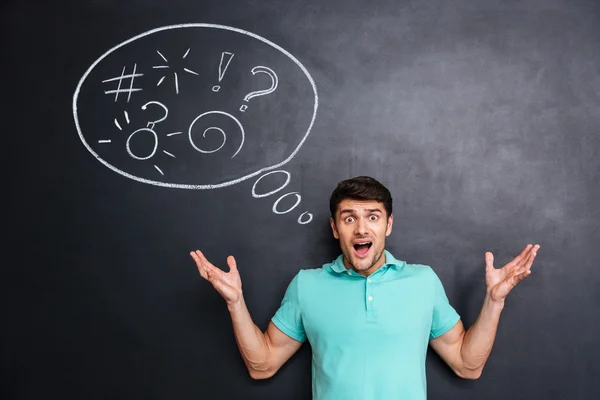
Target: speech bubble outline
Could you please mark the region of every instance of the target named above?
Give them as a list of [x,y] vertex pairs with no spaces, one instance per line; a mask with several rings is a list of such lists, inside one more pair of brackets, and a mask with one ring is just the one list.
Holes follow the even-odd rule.
[[[189,23],[164,26],[147,31],[131,38],[113,47],[100,56],[86,71],[80,80],[74,93],[72,102],[74,121],[80,139],[89,152],[99,161],[107,167],[117,173],[133,180],[144,183],[163,187],[187,189],[214,189],[234,185],[270,170],[276,169],[286,164],[293,159],[307,138],[311,131],[315,120],[318,107],[318,94],[314,80],[303,64],[290,53],[278,45],[254,33],[237,28],[225,25],[205,23]],[[217,184],[200,185],[186,184],[180,184],[156,181],[135,176],[120,169],[112,165],[100,157],[91,147],[84,138],[79,122],[77,111],[77,102],[81,88],[87,77],[98,64],[109,55],[118,49],[143,37],[159,32],[174,29],[182,29],[185,28],[208,28],[221,29],[238,33],[249,36],[262,42],[276,49],[288,57],[300,68],[307,78],[313,90],[314,96],[314,101],[313,112],[310,123],[304,135],[297,146],[287,158],[277,164],[261,168],[254,172],[238,178]]]

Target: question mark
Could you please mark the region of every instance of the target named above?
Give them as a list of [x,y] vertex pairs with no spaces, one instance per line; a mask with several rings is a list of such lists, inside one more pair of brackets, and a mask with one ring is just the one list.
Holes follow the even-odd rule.
[[[137,160],[146,160],[151,158],[155,155],[158,145],[158,136],[154,130],[154,126],[158,123],[163,121],[167,118],[168,114],[168,108],[160,102],[156,101],[150,101],[140,107],[145,112],[150,104],[159,106],[163,109],[164,113],[163,117],[153,121],[148,121],[146,128],[141,128],[131,133],[126,142],[126,150],[129,155],[133,158]],[[135,155],[131,149],[130,144],[131,141],[134,136],[141,132],[148,132],[152,135],[154,143],[153,148],[149,155],[145,156],[146,157]],[[129,124],[129,119],[127,114],[125,111],[125,118]],[[115,118],[115,123],[119,129],[120,127],[117,122]],[[160,173],[164,175],[160,169],[156,166]]]
[[[255,66],[251,71],[253,75],[259,73],[263,73],[268,75],[271,79],[271,86],[269,89],[254,91],[249,93],[244,97],[244,101],[249,102],[249,100],[255,97],[266,95],[271,93],[275,91],[278,85],[278,78],[274,71],[267,67],[261,66]],[[244,112],[248,107],[245,103],[240,108],[240,112]]]
[[150,101],[142,106],[141,109],[145,111],[146,110],[148,105],[153,104],[157,105],[163,108],[163,109],[165,113],[163,117],[157,120],[153,121],[148,121],[147,124],[147,128],[151,129],[152,131],[157,122],[158,123],[163,121],[167,118],[168,114],[168,108],[161,103],[157,101]]

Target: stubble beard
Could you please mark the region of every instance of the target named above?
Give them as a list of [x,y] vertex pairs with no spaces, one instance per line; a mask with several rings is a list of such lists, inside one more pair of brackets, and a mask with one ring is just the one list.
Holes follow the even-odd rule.
[[373,267],[381,258],[384,252],[383,248],[378,251],[379,252],[374,252],[373,257],[369,261],[366,267],[359,267],[359,263],[364,260],[358,260],[358,262],[354,262],[353,248],[352,247],[346,251],[351,254],[344,254],[344,258],[353,270],[358,271],[367,271]]

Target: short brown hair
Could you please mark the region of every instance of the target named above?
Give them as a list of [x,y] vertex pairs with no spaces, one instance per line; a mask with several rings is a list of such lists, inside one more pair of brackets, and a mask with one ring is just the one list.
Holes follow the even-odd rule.
[[359,176],[338,182],[337,186],[332,193],[330,199],[330,208],[331,216],[335,221],[335,214],[340,203],[345,199],[360,200],[373,200],[383,203],[388,219],[392,212],[392,199],[391,194],[387,188],[378,181],[371,177],[365,176]]

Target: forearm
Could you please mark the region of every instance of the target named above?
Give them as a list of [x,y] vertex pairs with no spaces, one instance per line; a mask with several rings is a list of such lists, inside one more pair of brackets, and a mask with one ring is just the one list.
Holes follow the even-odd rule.
[[494,302],[487,293],[483,305],[477,320],[466,332],[461,347],[461,356],[464,368],[469,371],[474,372],[476,376],[480,374],[486,361],[490,355],[495,338],[500,317],[504,304],[503,302]]
[[269,349],[266,338],[262,331],[254,324],[242,295],[239,302],[227,306],[231,317],[235,338],[242,358],[251,375],[255,372],[265,372],[269,356]]

